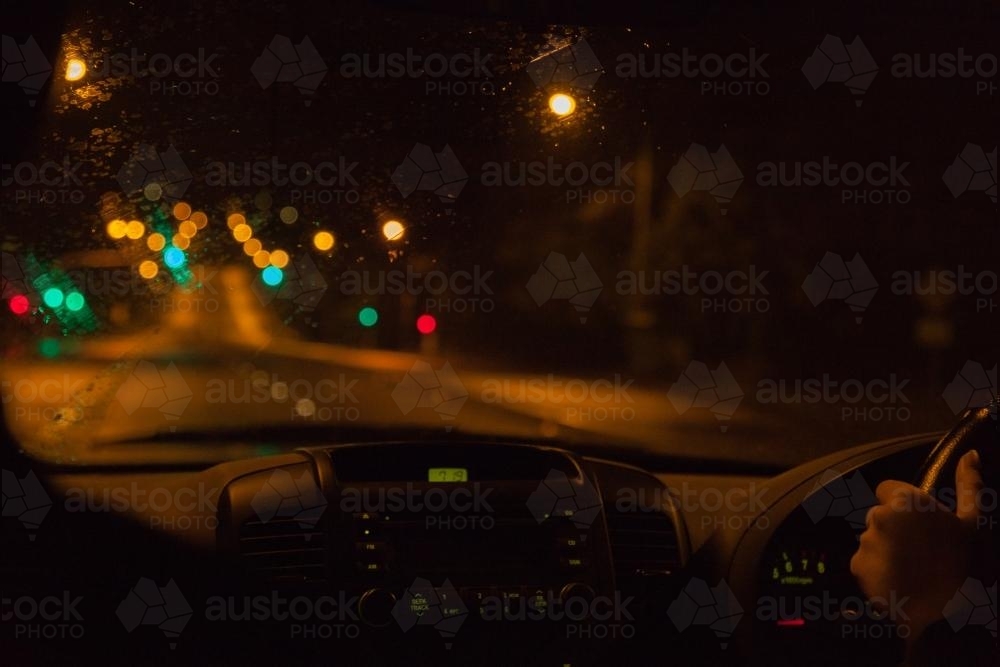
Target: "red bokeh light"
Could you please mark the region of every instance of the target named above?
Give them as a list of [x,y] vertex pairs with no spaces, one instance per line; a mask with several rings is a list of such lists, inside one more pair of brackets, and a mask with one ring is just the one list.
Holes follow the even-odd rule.
[[23,295],[16,295],[9,300],[9,309],[16,315],[23,315],[27,313],[30,307],[29,300]]
[[431,315],[425,314],[417,318],[416,327],[419,332],[424,335],[428,335],[432,333],[436,330],[437,323],[435,318]]

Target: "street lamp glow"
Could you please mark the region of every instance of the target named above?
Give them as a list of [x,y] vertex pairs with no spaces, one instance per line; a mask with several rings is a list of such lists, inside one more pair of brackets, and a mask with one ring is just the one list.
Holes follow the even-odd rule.
[[107,232],[110,238],[117,240],[123,239],[126,235],[127,228],[127,224],[124,220],[116,219],[108,223],[107,228]]
[[401,240],[405,232],[404,226],[399,221],[391,220],[385,223],[382,228],[383,235],[387,240],[394,241]]
[[549,109],[558,116],[564,117],[573,113],[576,108],[576,100],[572,97],[563,93],[559,93],[552,95],[549,99]]
[[84,77],[87,71],[86,64],[83,60],[74,58],[69,60],[66,68],[65,79],[70,82],[78,81]]
[[321,231],[314,234],[313,243],[316,249],[325,252],[331,250],[335,244],[335,238],[332,233],[325,231]]
[[150,250],[157,252],[162,251],[166,244],[166,239],[161,233],[152,233],[147,239],[147,245]]
[[290,258],[287,252],[279,249],[272,252],[270,256],[270,264],[279,269],[283,269],[288,265]]
[[145,233],[145,226],[140,220],[132,220],[127,223],[125,232],[127,237],[132,240],[137,240],[143,237]]
[[248,225],[244,223],[236,226],[233,230],[233,235],[236,241],[243,243],[250,239],[253,234],[252,228]]
[[147,260],[142,262],[139,267],[139,274],[145,279],[149,280],[156,277],[159,271],[159,269],[155,262]]

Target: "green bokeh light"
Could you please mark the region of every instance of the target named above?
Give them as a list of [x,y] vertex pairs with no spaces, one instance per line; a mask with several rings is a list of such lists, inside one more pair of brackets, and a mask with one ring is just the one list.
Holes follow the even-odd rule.
[[363,307],[358,314],[358,320],[361,325],[365,327],[372,327],[378,322],[379,316],[378,311],[372,307]]
[[70,311],[75,312],[82,310],[85,304],[85,298],[78,292],[73,292],[66,296],[65,303],[66,306]]
[[43,300],[45,304],[51,308],[56,308],[62,305],[64,301],[64,294],[59,288],[49,288],[43,294]]
[[57,357],[60,352],[60,343],[58,339],[50,338],[44,338],[39,343],[39,352],[43,357],[51,359]]

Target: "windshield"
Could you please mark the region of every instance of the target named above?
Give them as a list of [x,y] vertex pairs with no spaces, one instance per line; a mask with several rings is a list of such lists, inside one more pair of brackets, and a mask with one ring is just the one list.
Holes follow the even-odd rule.
[[[996,60],[974,22],[946,55],[929,53],[921,32],[871,18],[865,35],[811,24],[792,33],[761,16],[680,16],[671,24],[615,20],[553,25],[521,13],[424,12],[377,2],[344,14],[328,8],[220,2],[189,12],[151,3],[85,3],[51,18],[48,30],[4,35],[4,107],[9,131],[3,153],[3,396],[5,420],[31,455],[85,463],[104,444],[146,437],[254,427],[327,427],[334,438],[359,428],[488,434],[570,442],[584,437],[672,456],[793,464],[831,450],[886,437],[946,429],[959,412],[996,394],[996,155],[993,112]],[[969,75],[946,76],[947,62],[959,62]]]

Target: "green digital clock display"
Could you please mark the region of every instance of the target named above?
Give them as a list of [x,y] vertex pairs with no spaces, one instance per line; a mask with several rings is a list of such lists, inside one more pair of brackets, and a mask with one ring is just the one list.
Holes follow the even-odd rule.
[[467,469],[463,468],[430,468],[428,471],[428,482],[442,483],[467,482],[469,478]]

